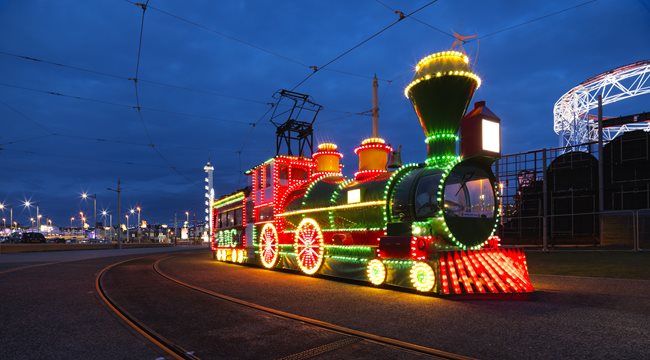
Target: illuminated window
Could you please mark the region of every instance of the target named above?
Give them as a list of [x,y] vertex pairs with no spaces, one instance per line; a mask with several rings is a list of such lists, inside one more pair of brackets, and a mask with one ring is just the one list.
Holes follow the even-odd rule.
[[482,121],[482,146],[483,150],[498,153],[500,152],[500,123],[484,119]]
[[352,189],[354,190],[349,190],[347,193],[347,203],[349,204],[354,203],[358,203],[362,200],[361,199],[360,189]]

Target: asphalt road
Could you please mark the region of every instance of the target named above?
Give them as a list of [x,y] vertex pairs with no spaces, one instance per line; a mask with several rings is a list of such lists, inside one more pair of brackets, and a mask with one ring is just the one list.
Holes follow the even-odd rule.
[[527,301],[499,300],[451,300],[356,284],[212,261],[206,254],[193,254],[171,258],[159,264],[163,271],[182,280],[214,291],[269,307],[441,350],[484,359],[556,359],[560,358],[605,359],[650,359],[650,281],[546,276],[532,276],[537,292]]
[[94,287],[96,272],[107,265],[121,260],[153,253],[166,253],[185,250],[187,248],[160,248],[156,249],[137,249],[18,254],[3,254],[0,259],[0,359],[154,359],[164,354],[128,327],[104,306]]
[[[462,301],[445,299],[333,280],[212,261],[208,250],[185,254],[174,254],[160,263],[161,270],[188,283],[265,306],[384,336],[473,357],[488,359],[606,358],[635,359],[650,358],[650,281],[600,279],[547,276],[532,276],[537,292],[527,301]],[[104,286],[110,296],[133,315],[160,333],[202,358],[243,358],[270,359],[283,357],[336,359],[417,358],[421,355],[353,338],[223,301],[174,284],[154,273],[151,264],[168,255],[158,254],[123,264],[105,273]],[[0,342],[0,359],[60,358],[109,359],[155,359],[163,354],[108,310],[94,290],[95,274],[106,265],[131,257],[143,256],[139,253],[127,256],[85,259],[27,268],[20,267],[67,260],[39,258],[37,262],[0,260]],[[2,273],[11,266],[12,272]]]

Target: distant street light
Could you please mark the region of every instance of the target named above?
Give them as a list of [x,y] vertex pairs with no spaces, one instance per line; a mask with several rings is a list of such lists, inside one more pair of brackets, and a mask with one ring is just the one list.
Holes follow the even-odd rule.
[[0,203],[0,211],[1,209],[4,215],[4,211],[7,207],[9,208],[10,212],[10,228],[13,229],[13,208],[11,207],[9,207],[5,204],[4,203]]
[[127,214],[125,215],[126,219],[126,229],[127,241],[129,241],[129,215]]
[[75,219],[76,218],[72,217],[70,219],[70,235],[72,235],[73,222]]
[[97,212],[97,195],[95,194],[88,194],[84,192],[84,193],[81,194],[82,199],[86,200],[88,198],[92,198],[93,200],[93,222],[94,220],[93,228],[97,227],[96,226],[97,220],[96,222]]
[[120,207],[121,209],[120,194],[121,192],[120,181],[118,177],[117,188],[118,189],[107,188],[107,190],[116,192],[117,194],[117,218],[118,222],[117,227],[119,231],[118,232],[117,243],[118,241],[118,248],[121,249],[122,247],[122,240],[121,242],[122,235],[121,230],[121,226]]
[[136,209],[138,213],[138,217],[137,234],[138,242],[142,241],[140,239],[141,217],[141,209],[138,205]]
[[6,218],[2,218],[3,224],[3,228],[6,228]]
[[28,209],[35,205],[36,209],[36,214],[37,230],[37,232],[40,227],[40,220],[39,203],[37,202],[33,202],[30,200],[26,200],[23,202],[23,206]]

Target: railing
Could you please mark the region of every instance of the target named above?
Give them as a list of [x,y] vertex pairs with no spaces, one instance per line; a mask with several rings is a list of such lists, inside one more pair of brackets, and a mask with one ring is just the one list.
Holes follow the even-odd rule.
[[568,247],[575,248],[613,249],[641,251],[650,249],[650,209],[642,209],[640,210],[627,210],[565,214],[557,214],[542,216],[512,216],[504,217],[498,232],[503,244],[509,246],[518,246],[539,247],[545,250]]

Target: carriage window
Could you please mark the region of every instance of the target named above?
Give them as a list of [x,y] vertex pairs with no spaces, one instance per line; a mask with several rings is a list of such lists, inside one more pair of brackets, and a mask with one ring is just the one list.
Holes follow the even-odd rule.
[[254,219],[253,218],[253,209],[254,205],[253,201],[247,201],[246,204],[246,220],[248,224],[249,224],[253,223]]
[[444,205],[446,214],[453,216],[463,217],[486,218],[490,218],[494,217],[495,202],[494,195],[490,180],[481,174],[474,172],[460,172],[452,171],[446,183],[444,197]]
[[264,168],[265,180],[265,186],[266,188],[271,187],[272,183],[272,170],[270,166],[268,166]]
[[439,207],[437,199],[440,181],[440,174],[436,174],[423,177],[419,181],[417,187],[415,199],[416,218],[421,218],[437,216],[437,212],[439,211]]
[[304,181],[308,179],[308,173],[305,169],[297,167],[293,167],[295,168],[292,168],[292,176],[293,180],[295,180]]
[[288,172],[289,168],[287,165],[283,164],[273,165],[277,166],[276,171],[278,171],[279,185],[284,186],[288,185],[289,181],[289,174]]
[[260,208],[258,213],[259,215],[259,220],[257,221],[265,221],[272,220],[273,218],[273,208],[269,206],[267,207]]
[[241,225],[242,223],[242,210],[241,208],[234,210],[234,218],[235,224],[233,225]]

